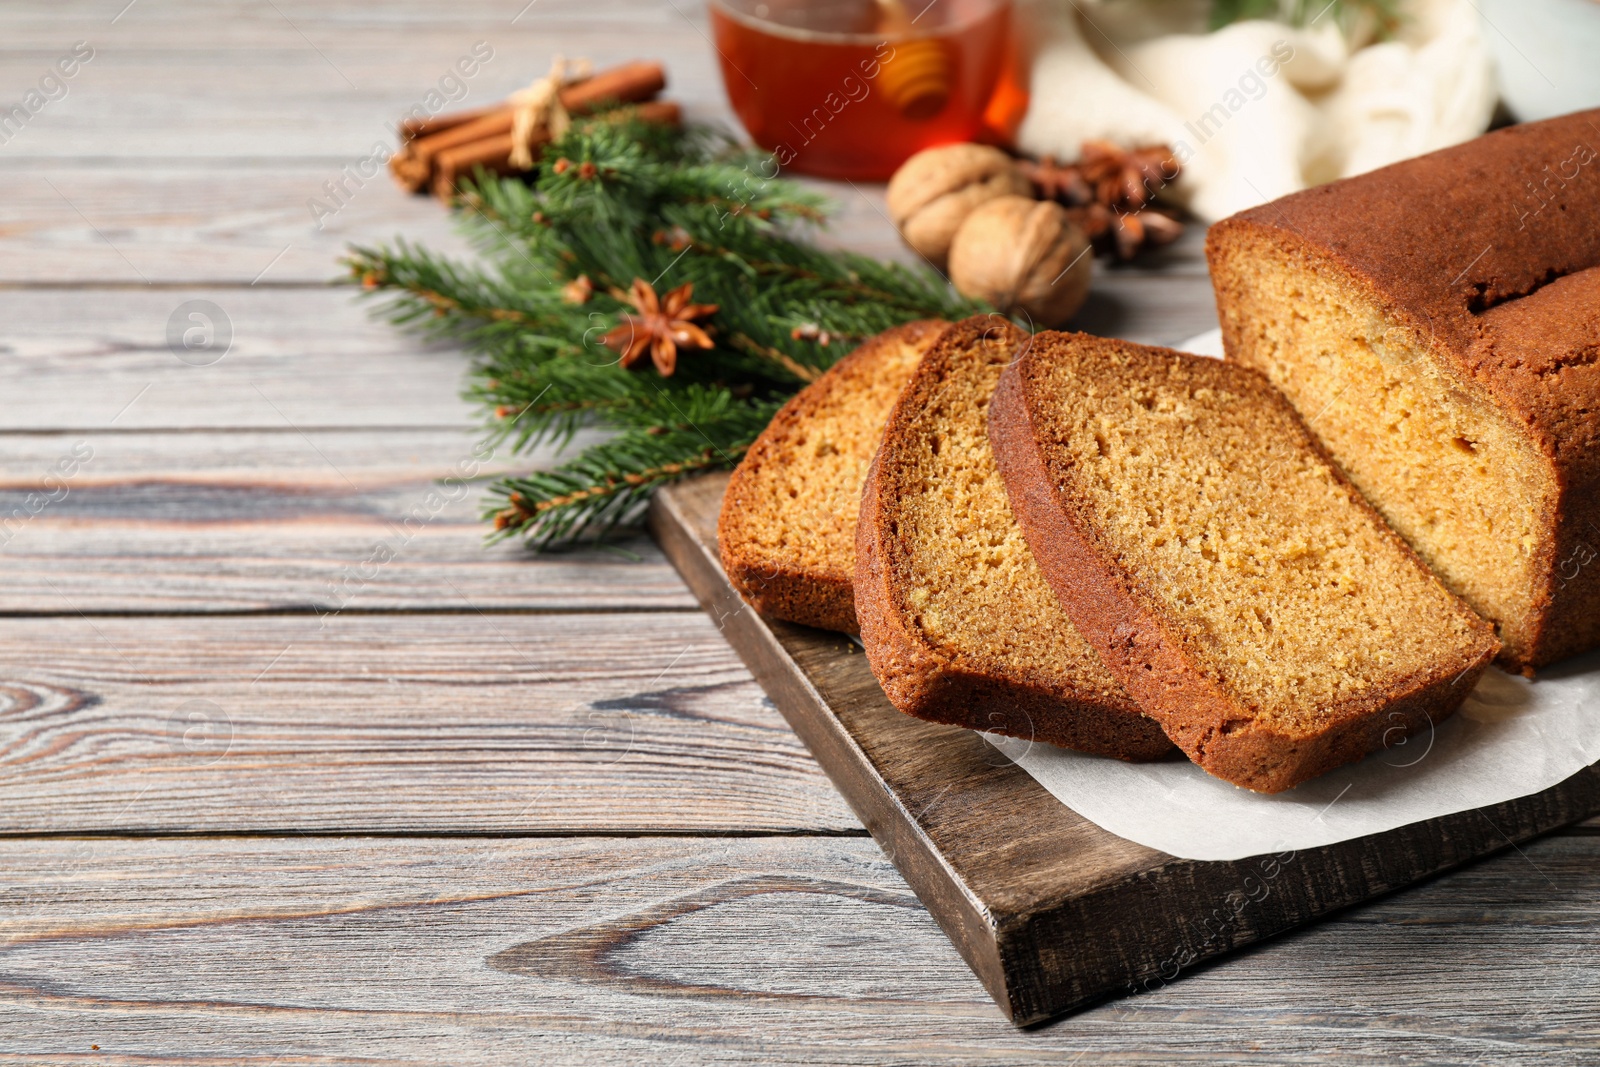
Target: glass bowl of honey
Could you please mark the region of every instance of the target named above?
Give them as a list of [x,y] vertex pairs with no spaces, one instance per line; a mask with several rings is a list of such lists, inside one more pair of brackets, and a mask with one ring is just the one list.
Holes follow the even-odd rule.
[[1020,120],[1027,103],[1012,37],[1012,0],[710,0],[711,19],[725,86],[735,112],[749,134],[782,167],[824,178],[883,180],[916,151],[935,145],[976,140],[1004,141]]

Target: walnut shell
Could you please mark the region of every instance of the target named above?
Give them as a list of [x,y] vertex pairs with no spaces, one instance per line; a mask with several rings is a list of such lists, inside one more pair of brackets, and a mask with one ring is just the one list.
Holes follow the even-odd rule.
[[1032,186],[1011,158],[995,147],[973,144],[957,144],[926,149],[909,158],[892,177],[887,188],[887,209],[907,244],[937,267],[944,268],[953,237],[967,216],[978,206],[1003,195],[1030,195]]
[[1017,196],[1006,196],[991,200],[971,212],[956,234],[949,254],[950,280],[962,294],[987,301],[1008,314],[1024,313],[1037,325],[1052,327],[1063,325],[1081,307],[1087,295],[1094,268],[1087,239],[1059,204]]

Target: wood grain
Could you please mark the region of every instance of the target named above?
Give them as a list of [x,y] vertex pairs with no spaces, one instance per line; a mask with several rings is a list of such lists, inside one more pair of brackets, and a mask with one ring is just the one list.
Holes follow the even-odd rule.
[[[298,431],[327,427],[460,427],[477,421],[477,413],[461,397],[467,362],[458,350],[424,343],[370,317],[371,306],[349,289],[172,289],[141,287],[98,291],[89,306],[75,289],[0,290],[0,318],[7,322],[7,403],[0,407],[0,431],[258,429]],[[1080,317],[1080,325],[1141,342],[1173,343],[1215,324],[1215,312],[1209,288],[1202,278],[1109,275]],[[196,366],[181,361],[167,345],[167,321],[189,300],[213,301],[232,326],[232,347],[212,365]]]
[[[207,166],[160,161],[133,170],[79,166],[47,161],[28,166],[0,164],[9,188],[0,235],[0,285],[35,287],[68,284],[320,285],[342,274],[337,262],[350,242],[385,241],[400,233],[438,252],[462,256],[467,250],[449,214],[431,197],[405,196],[384,171],[357,187],[339,173],[346,161],[291,159],[279,162],[244,160]],[[346,180],[348,193],[336,202],[323,190],[323,182]],[[348,146],[352,155],[370,150],[373,131]]]
[[16,840],[0,842],[0,1056],[17,1063],[85,1057],[112,1064],[198,1059],[214,1062],[550,1063],[1005,1064],[1590,1064],[1600,1043],[1596,1017],[1600,836],[1546,838],[1385,901],[1354,910],[1135,999],[1102,1005],[1059,1025],[1015,1031],[1000,1016],[875,844],[862,839],[644,840],[348,839]]
[[[144,283],[221,286],[322,284],[341,274],[337,263],[348,243],[387,241],[397,232],[440,253],[460,256],[469,253],[449,213],[430,197],[407,196],[384,175],[350,189],[336,211],[312,214],[312,201],[333,208],[322,183],[339,178],[339,164],[294,158],[275,163],[257,160],[217,161],[206,169],[159,160],[130,173],[47,161],[1,169],[8,177],[7,225],[0,227],[0,286]],[[1097,290],[1085,314],[1101,318],[1151,304],[1131,295],[1126,285],[1153,277],[1192,280],[1181,299],[1211,301],[1203,257],[1203,227],[1191,225],[1179,241],[1132,264],[1099,263]],[[818,243],[906,263],[918,261],[888,221],[882,186],[798,178],[805,185],[829,197],[835,207],[829,230],[817,234]]]
[[6,158],[153,159],[316,157],[342,162],[364,155],[373,139],[390,132],[401,113],[424,98],[478,40],[492,45],[495,57],[468,84],[461,106],[503,97],[547,72],[555,52],[587,57],[603,67],[633,58],[676,56],[669,93],[692,106],[725,111],[717,69],[702,60],[707,19],[702,2],[675,0],[672,4],[543,0],[538,3],[480,0],[430,11],[417,4],[349,5],[332,14],[315,0],[276,0],[270,4],[141,1],[113,24],[118,7],[85,4],[57,16],[6,4],[0,26],[9,47],[0,58],[0,84],[15,87],[18,96],[78,39],[94,45],[97,54],[70,83],[67,98],[48,104],[6,148]]
[[707,618],[699,614],[482,615],[469,608],[452,615],[0,619],[0,833],[301,832],[470,833],[859,832],[859,825]]
[[1173,345],[1215,327],[1217,323],[1214,295],[1207,277],[1188,273],[1152,274],[1103,269],[1095,281],[1085,305],[1068,325],[1070,329],[1147,344]]
[[[460,397],[466,364],[456,348],[424,344],[371,317],[352,289],[165,289],[137,284],[132,288],[95,291],[92,296],[70,289],[0,291],[0,320],[6,321],[6,403],[0,406],[0,431],[263,429],[295,432],[323,427],[459,428],[476,422],[474,410]],[[167,322],[184,302],[197,299],[213,301],[232,324],[232,346],[214,363],[202,367],[181,361],[167,345]]]
[[1117,837],[1074,813],[970,730],[929,723],[901,714],[887,701],[862,656],[838,636],[763,618],[743,604],[721,571],[716,552],[716,519],[727,476],[710,475],[659,490],[651,509],[652,531],[748,666],[934,915],[1004,1012],[1022,1024],[1172,979],[1193,965],[1600,811],[1600,768],[1590,768],[1541,793],[1319,848],[1221,863],[1181,860]]
[[[282,161],[216,161],[204,168],[160,160],[131,172],[46,161],[8,168],[0,157],[0,173],[8,173],[7,223],[0,231],[0,286],[154,283],[191,286],[320,285],[342,274],[337,262],[350,242],[383,242],[399,233],[437,252],[457,256],[469,254],[452,217],[432,196],[407,196],[384,174],[351,190],[336,212],[312,215],[311,201],[332,207],[321,183],[339,178],[339,164],[294,158]],[[800,179],[834,201],[834,234],[818,234],[819,242],[907,263],[915,259],[887,220],[882,187]]]
[[[97,449],[69,497],[0,549],[0,612],[58,612],[60,619],[0,619],[1,829],[69,836],[0,839],[0,1058],[7,1062],[782,1063],[1595,1063],[1595,835],[1553,836],[1247,951],[1156,991],[1035,1030],[1012,1029],[874,843],[850,837],[731,838],[722,834],[858,834],[860,826],[705,621],[685,614],[475,615],[457,601],[505,612],[684,607],[687,597],[650,545],[632,545],[642,562],[588,554],[526,560],[509,548],[479,555],[463,503],[453,504],[362,587],[353,607],[254,680],[311,616],[102,619],[97,612],[305,611],[388,533],[395,511],[471,439],[459,351],[422,345],[369,319],[347,292],[320,290],[344,241],[408,236],[459,249],[436,206],[370,182],[318,230],[307,201],[364,154],[475,40],[497,50],[462,104],[520,89],[558,53],[607,60],[660,55],[691,117],[727,120],[700,0],[398,0],[394,3],[117,1],[0,4],[0,102],[13,103],[75,39],[93,42],[97,58],[0,153],[0,290],[7,403],[0,407],[0,494],[12,500],[80,437]],[[1211,325],[1208,294],[1196,229],[1162,257],[1101,273],[1080,327],[1166,344]],[[239,343],[216,367],[186,367],[165,349],[166,318],[192,297],[224,305]],[[876,187],[822,184],[842,205],[830,242],[904,259]],[[172,717],[190,699],[211,699],[227,721]],[[83,705],[20,678],[99,694]],[[342,495],[319,450],[356,484]],[[421,838],[327,837],[340,830]],[[73,834],[204,834],[131,839]],[[434,611],[395,619],[360,611]]]
[[[405,198],[386,176],[354,181],[344,172],[382,145],[393,146],[392,120],[424,97],[458,57],[480,40],[496,50],[452,108],[500,98],[548,68],[555,42],[604,64],[645,52],[696,57],[672,66],[669,95],[685,103],[690,118],[735,126],[713,65],[701,61],[707,18],[703,3],[681,0],[668,4],[544,0],[536,5],[484,2],[451,5],[447,14],[413,2],[341,11],[331,26],[319,4],[236,5],[219,17],[217,5],[169,2],[130,10],[113,25],[93,16],[43,17],[25,4],[0,8],[0,28],[13,50],[0,56],[0,83],[27,85],[77,37],[97,44],[97,55],[69,85],[69,96],[41,111],[0,155],[10,194],[0,211],[0,284],[81,283],[312,283],[328,278],[346,240],[384,239],[399,231],[444,250],[460,250],[443,212],[427,198]],[[886,219],[881,186],[810,181],[837,201],[836,235],[820,239],[884,258],[913,260]],[[1177,245],[1142,260],[1138,267],[1101,271],[1108,290],[1147,272],[1203,276],[1200,229],[1194,226]],[[633,32],[652,47],[633,51],[618,43]],[[182,99],[182,122],[171,121],[172,99]],[[345,185],[338,200],[323,189],[330,180]],[[312,216],[312,200],[337,211]],[[106,165],[116,159],[142,161],[137,167]]]
[[[687,609],[693,598],[648,538],[631,538],[610,549],[589,549],[534,557],[516,541],[486,547],[479,514],[486,491],[474,478],[550,465],[559,455],[546,447],[514,458],[481,446],[481,435],[463,430],[353,429],[349,430],[37,433],[0,435],[0,612],[46,614],[259,612]],[[70,477],[59,477],[60,463],[81,459]]]

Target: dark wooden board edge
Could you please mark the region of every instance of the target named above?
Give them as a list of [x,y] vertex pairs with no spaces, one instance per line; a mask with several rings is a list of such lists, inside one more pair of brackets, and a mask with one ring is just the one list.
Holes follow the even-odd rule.
[[1193,965],[1600,812],[1600,769],[1592,767],[1539,794],[1330,846],[1228,862],[1187,861],[1123,840],[1080,817],[970,731],[922,722],[896,712],[876,687],[861,655],[844,637],[764,618],[744,604],[723,576],[715,545],[715,516],[727,475],[711,475],[658,490],[649,513],[651,532],[709,614],[1005,1013],[1022,1026],[1113,996],[1158,988]]
[[[898,869],[1002,1009],[1012,1015],[1006,977],[999,958],[995,930],[986,911],[919,828],[916,815],[907,808],[836,716],[804,671],[800,670],[773,627],[801,630],[763,617],[743,602],[725,578],[714,543],[705,541],[679,505],[682,485],[678,493],[657,491],[648,514],[650,531],[718,627]],[[727,478],[712,475],[716,496],[719,501]],[[831,635],[833,640],[848,645],[843,635]]]

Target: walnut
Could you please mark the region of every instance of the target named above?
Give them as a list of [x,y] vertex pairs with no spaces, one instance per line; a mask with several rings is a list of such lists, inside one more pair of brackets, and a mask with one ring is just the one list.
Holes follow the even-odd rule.
[[972,212],[958,230],[949,255],[950,279],[962,294],[985,300],[1009,314],[1024,313],[1036,324],[1052,328],[1063,324],[1080,308],[1088,293],[1093,266],[1088,240],[1059,204],[1017,196],[1006,196],[991,200]]
[[974,144],[956,144],[923,150],[909,159],[893,176],[887,188],[887,209],[908,245],[940,269],[945,265],[955,233],[970,213],[980,205],[1001,196],[1030,194],[1031,185],[1012,159],[997,148]]

